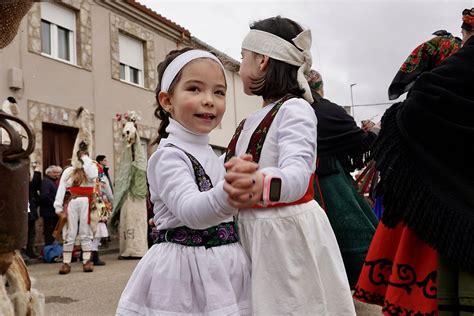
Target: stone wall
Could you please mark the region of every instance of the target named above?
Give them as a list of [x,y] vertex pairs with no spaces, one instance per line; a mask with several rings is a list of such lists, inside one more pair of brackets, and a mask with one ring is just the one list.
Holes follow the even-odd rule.
[[[92,41],[91,18],[91,5],[90,0],[56,0],[55,3],[62,5],[72,10],[76,13],[76,32],[75,36],[76,42],[76,54],[77,66],[90,71],[92,70]],[[37,2],[33,4],[33,5],[28,14],[28,50],[34,53],[41,54],[41,4]]]
[[155,63],[155,56],[153,38],[153,34],[140,26],[129,21],[121,17],[111,13],[110,18],[111,61],[112,78],[120,80],[119,40],[119,33],[135,38],[143,42],[144,60],[144,86],[145,88],[153,91],[155,89],[157,80],[154,67]]

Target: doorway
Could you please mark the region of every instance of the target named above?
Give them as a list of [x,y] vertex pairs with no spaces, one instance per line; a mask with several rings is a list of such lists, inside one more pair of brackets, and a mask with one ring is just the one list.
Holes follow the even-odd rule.
[[43,165],[44,170],[51,165],[56,165],[60,166],[64,169],[66,166],[70,165],[74,143],[79,130],[77,128],[54,124],[48,123],[42,123]]

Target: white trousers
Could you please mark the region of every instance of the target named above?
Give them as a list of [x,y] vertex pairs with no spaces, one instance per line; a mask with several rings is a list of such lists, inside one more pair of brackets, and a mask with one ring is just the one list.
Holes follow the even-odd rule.
[[91,249],[93,251],[98,251],[98,250],[100,243],[101,239],[100,237],[96,237],[92,240]]
[[78,197],[71,200],[68,206],[68,218],[67,225],[63,231],[64,243],[63,248],[65,252],[72,252],[76,237],[80,237],[79,238],[83,252],[90,252],[93,234],[89,224],[88,225],[89,202],[87,197]]

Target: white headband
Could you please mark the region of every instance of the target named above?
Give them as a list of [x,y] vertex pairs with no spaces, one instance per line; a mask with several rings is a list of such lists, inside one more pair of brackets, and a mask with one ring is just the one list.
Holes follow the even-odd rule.
[[282,61],[295,66],[299,66],[297,78],[300,88],[305,90],[303,96],[308,102],[312,103],[313,101],[311,91],[304,74],[311,70],[312,62],[311,52],[310,51],[312,38],[311,37],[311,32],[309,29],[302,32],[292,40],[295,45],[294,45],[280,37],[264,31],[256,30],[251,30],[244,39],[242,44],[242,48],[252,51],[256,53],[268,56],[271,58]]
[[167,92],[171,84],[176,76],[179,72],[185,65],[193,60],[201,58],[208,58],[214,60],[221,66],[225,77],[225,71],[224,67],[219,59],[214,55],[209,52],[201,50],[189,50],[176,57],[167,67],[164,72],[162,77],[161,84],[161,91]]

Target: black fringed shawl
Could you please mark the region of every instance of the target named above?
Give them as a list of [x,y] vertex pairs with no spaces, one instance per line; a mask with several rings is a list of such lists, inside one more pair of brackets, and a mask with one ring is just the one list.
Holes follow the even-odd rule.
[[382,222],[390,227],[394,227],[402,221],[415,231],[419,237],[433,247],[444,257],[459,267],[474,271],[474,38],[471,38],[459,51],[444,61],[441,65],[430,72],[423,73],[415,83],[411,93],[404,102],[393,105],[382,117],[382,128],[373,151],[377,166],[381,173],[385,209]]
[[313,93],[315,101],[312,105],[318,120],[317,135],[317,150],[319,161],[317,173],[323,175],[331,173],[335,171],[335,165],[332,158],[337,158],[341,164],[344,171],[348,173],[365,166],[365,161],[369,154],[369,149],[377,136],[371,132],[366,132],[357,126],[353,118],[340,106]]

